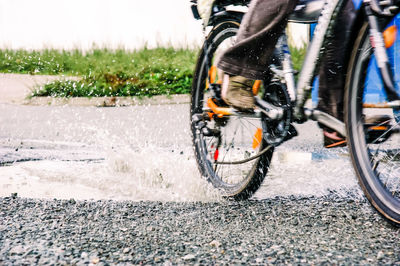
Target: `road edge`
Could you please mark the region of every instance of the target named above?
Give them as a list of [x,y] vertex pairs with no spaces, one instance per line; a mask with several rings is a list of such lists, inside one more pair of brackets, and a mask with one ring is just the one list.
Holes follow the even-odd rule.
[[83,97],[60,98],[52,97],[33,97],[25,100],[21,103],[24,105],[43,106],[43,105],[58,106],[66,105],[73,106],[86,106],[107,107],[130,106],[157,105],[182,104],[186,104],[190,103],[190,96],[185,94],[186,95],[161,95],[149,97],[91,97],[93,98]]

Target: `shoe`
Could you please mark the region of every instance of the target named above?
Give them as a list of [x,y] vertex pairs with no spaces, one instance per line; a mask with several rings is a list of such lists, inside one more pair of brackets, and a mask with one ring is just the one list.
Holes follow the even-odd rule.
[[254,94],[253,96],[252,88],[254,81],[250,79],[240,76],[230,76],[225,73],[222,88],[222,98],[227,104],[232,106],[241,111],[249,111],[254,109],[255,105]]
[[326,148],[330,148],[343,147],[347,145],[347,142],[345,138],[340,134],[339,133],[328,128],[324,129],[323,128],[324,143],[324,147]]

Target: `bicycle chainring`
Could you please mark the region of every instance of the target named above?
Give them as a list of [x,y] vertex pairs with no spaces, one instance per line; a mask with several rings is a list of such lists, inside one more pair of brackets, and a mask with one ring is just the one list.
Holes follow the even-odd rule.
[[272,120],[265,116],[263,124],[264,138],[269,145],[277,146],[287,139],[291,128],[292,116],[291,101],[285,85],[280,82],[274,81],[265,86],[264,94],[263,99],[273,105],[284,109],[284,113],[282,118],[278,120]]

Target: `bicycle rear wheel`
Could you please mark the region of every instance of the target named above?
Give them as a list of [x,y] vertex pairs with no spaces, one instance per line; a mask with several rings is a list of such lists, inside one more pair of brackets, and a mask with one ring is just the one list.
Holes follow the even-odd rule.
[[[268,170],[273,152],[273,148],[268,146],[263,137],[263,125],[264,121],[262,117],[240,115],[220,117],[216,116],[204,121],[208,129],[215,133],[211,136],[207,136],[192,122],[192,129],[193,143],[198,167],[202,175],[216,188],[220,189],[224,196],[239,200],[249,198],[260,186]],[[217,86],[222,83],[222,73],[216,69],[216,65],[221,55],[225,50],[233,45],[240,21],[229,19],[214,27],[206,40],[197,62],[193,80],[191,99],[191,117],[197,114],[207,116],[207,102],[212,96],[210,89],[211,84]],[[257,157],[251,160],[243,162],[253,157]]]
[[[346,122],[350,155],[361,186],[368,199],[378,212],[395,224],[400,225],[400,136],[399,131],[400,115],[398,110],[379,104],[379,97],[371,92],[383,91],[383,85],[377,73],[376,63],[369,38],[369,28],[366,23],[360,31],[351,59],[346,86],[345,104],[346,108]],[[400,50],[400,40],[398,40],[387,49],[389,55],[396,83],[400,83],[399,63],[398,58]],[[386,26],[386,28],[395,25],[399,19],[399,15]],[[373,123],[368,123],[377,115],[381,118]]]

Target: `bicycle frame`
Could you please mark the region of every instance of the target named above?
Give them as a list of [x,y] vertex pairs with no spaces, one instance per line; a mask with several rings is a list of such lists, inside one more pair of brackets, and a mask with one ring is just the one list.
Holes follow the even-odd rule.
[[[289,48],[287,42],[287,37],[284,33],[277,44],[277,50],[281,52],[282,70],[271,65],[271,71],[286,84],[287,91],[289,95],[293,114],[294,121],[298,123],[303,123],[309,119],[317,121],[338,132],[345,137],[346,135],[345,123],[328,114],[319,110],[305,108],[305,104],[311,95],[312,85],[323,56],[324,46],[332,28],[336,22],[335,16],[344,6],[349,0],[327,0],[325,3],[317,24],[313,37],[308,49],[299,77],[296,85]],[[390,16],[392,11],[396,10],[398,6],[390,6],[385,9],[381,9],[377,0],[364,0],[363,4],[370,28],[370,37],[373,44],[374,53],[378,63],[378,68],[382,79],[388,102],[382,105],[375,105],[374,108],[393,108],[400,109],[400,96],[398,95],[396,86],[386,50],[382,32],[380,31],[376,14]],[[272,120],[281,119],[284,112],[283,108],[272,105],[255,96],[255,103],[259,108],[254,115],[259,116],[261,111]],[[227,115],[242,115],[237,113],[231,108],[222,108]],[[217,113],[219,110],[211,110]],[[207,47],[204,48],[207,53]]]
[[[317,121],[335,130],[346,137],[345,123],[330,115],[321,111],[312,109],[305,109],[304,107],[311,94],[312,84],[322,57],[323,46],[327,38],[330,34],[329,30],[335,22],[334,15],[341,10],[347,0],[331,0],[326,2],[315,30],[313,39],[310,44],[299,77],[298,82],[296,87],[294,80],[294,72],[291,61],[290,53],[285,34],[281,41],[280,47],[283,54],[283,75],[291,101],[294,105],[294,117],[296,121],[301,123],[308,119]],[[370,34],[373,39],[375,45],[374,50],[375,55],[379,64],[379,70],[383,80],[385,89],[389,103],[387,105],[393,107],[400,107],[400,98],[397,92],[388,60],[382,33],[378,27],[377,19],[371,10],[370,1],[364,1],[364,6],[370,27]]]
[[[398,92],[400,88],[398,65],[400,43],[396,41],[400,20],[400,0],[307,0],[303,2],[318,4],[317,14],[322,9],[314,36],[309,46],[297,84],[286,36],[283,32],[277,43],[266,75],[253,83],[252,92],[255,102],[255,110],[245,110],[230,106],[224,100],[222,92],[226,87],[227,76],[218,68],[220,56],[229,45],[234,43],[234,37],[237,33],[241,18],[226,12],[218,19],[220,9],[216,8],[214,21],[220,21],[210,32],[204,44],[196,66],[193,84],[191,108],[192,122],[191,127],[196,160],[201,174],[216,188],[221,190],[227,197],[238,200],[247,199],[260,187],[270,168],[275,147],[299,135],[292,123],[302,123],[309,119],[317,121],[347,137],[334,145],[329,145],[324,135],[324,146],[328,148],[346,145],[361,187],[365,194],[376,210],[389,220],[400,226],[400,196],[398,175],[399,149],[394,146],[398,141],[399,137],[389,140],[393,133],[400,133],[400,98]],[[337,76],[347,72],[346,88],[344,101],[346,125],[332,116],[319,110],[307,109],[315,76],[326,68]],[[346,23],[347,15],[351,16],[351,24],[346,25],[351,32],[330,46],[334,31],[338,30],[339,23]],[[331,52],[337,51],[334,47],[344,48],[344,54],[352,56],[331,64]],[[296,22],[307,22],[299,11],[291,19]],[[259,85],[264,78],[264,92],[259,92]],[[331,66],[319,67],[325,58]],[[357,13],[353,16],[350,4],[354,4]],[[249,0],[221,0],[235,3]],[[341,94],[342,79],[336,88]],[[298,11],[312,6],[299,5]],[[329,53],[326,59],[323,55],[326,49]],[[375,113],[376,108],[388,108]],[[312,15],[312,24],[318,18]],[[340,63],[341,70],[335,71]],[[228,165],[242,165],[237,168]],[[343,11],[349,13],[339,14]]]

